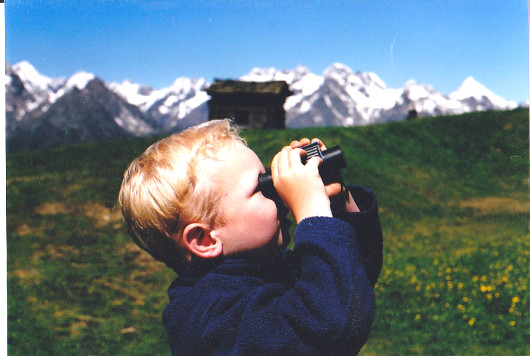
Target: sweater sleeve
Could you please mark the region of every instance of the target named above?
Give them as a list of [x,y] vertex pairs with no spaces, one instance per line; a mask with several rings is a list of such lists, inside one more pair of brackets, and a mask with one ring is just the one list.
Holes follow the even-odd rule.
[[358,213],[344,213],[344,212],[333,214],[338,218],[351,224],[357,232],[357,240],[360,257],[368,277],[372,286],[375,286],[382,267],[383,257],[383,237],[378,215],[377,199],[375,194],[367,188],[355,186],[348,186],[348,189],[351,193],[360,210]]
[[[359,254],[357,239],[357,234],[353,226],[337,219],[329,218],[310,218],[302,221],[297,227],[295,234],[295,252],[301,255],[302,266],[299,280],[293,291],[300,294],[306,306],[319,306],[319,308],[308,308],[312,318],[298,320],[299,326],[309,320],[315,321],[313,325],[319,325],[316,332],[312,330],[304,330],[310,323],[303,327],[302,333],[313,340],[326,340],[323,344],[325,350],[330,354],[357,353],[366,341],[372,324],[375,312],[375,298]],[[325,329],[324,335],[319,333]]]
[[246,355],[279,354],[285,355],[330,354],[356,354],[367,340],[372,325],[375,312],[375,298],[358,252],[354,227],[338,219],[326,217],[313,217],[302,220],[295,230],[295,246],[290,258],[296,261],[296,279],[288,284],[273,282],[265,282],[260,278],[212,274],[205,277],[188,292],[179,296],[165,311],[165,320],[173,352],[181,354],[223,354]]

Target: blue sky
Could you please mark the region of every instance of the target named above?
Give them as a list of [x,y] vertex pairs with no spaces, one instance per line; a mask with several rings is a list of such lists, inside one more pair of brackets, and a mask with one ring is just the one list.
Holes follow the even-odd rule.
[[528,99],[528,2],[524,0],[408,0],[398,1],[376,0],[297,0],[234,0],[128,1],[8,0],[5,5],[6,60],[10,65],[26,59],[41,73],[50,77],[68,77],[80,70],[93,73],[104,80],[120,82],[126,79],[158,88],[170,86],[177,77],[203,77],[210,81],[216,78],[236,78],[248,72],[254,67],[274,67],[280,69],[292,69],[301,63],[319,75],[334,62],[341,62],[356,71],[373,71],[391,88],[401,87],[409,78],[430,85],[447,94],[457,89],[466,76],[472,76],[501,97],[518,102]]

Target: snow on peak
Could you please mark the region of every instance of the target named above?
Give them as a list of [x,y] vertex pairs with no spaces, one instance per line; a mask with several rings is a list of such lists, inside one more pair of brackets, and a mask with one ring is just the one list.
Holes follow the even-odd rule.
[[450,94],[453,98],[458,99],[465,99],[471,97],[480,98],[483,94],[487,92],[491,93],[488,89],[478,82],[471,76],[469,76],[464,80],[459,88],[454,92]]
[[324,81],[324,77],[316,75],[309,70],[305,65],[298,65],[295,69],[287,70],[278,70],[273,67],[265,68],[254,68],[247,74],[240,77],[239,79],[243,81],[263,82],[270,81],[285,81],[293,92],[294,94],[288,97],[284,105],[285,110],[291,110],[305,98],[309,97],[319,89]]
[[324,77],[335,80],[339,85],[346,87],[346,86],[361,87],[372,87],[376,90],[382,90],[386,89],[386,85],[375,73],[371,72],[354,72],[352,69],[345,65],[340,63],[334,63],[324,71]]
[[414,87],[415,86],[419,85],[415,79],[411,79],[407,80],[404,86],[404,88]]
[[54,103],[55,101],[66,93],[75,88],[80,89],[78,90],[83,90],[89,82],[95,78],[95,74],[88,73],[83,71],[79,71],[69,78],[64,85],[56,92],[49,92],[49,102]]
[[20,76],[21,75],[22,75],[26,78],[35,78],[42,77],[42,75],[36,71],[36,69],[29,62],[25,61],[22,61],[12,66],[12,70]]
[[95,79],[95,75],[91,73],[88,73],[83,71],[79,71],[69,78],[65,86],[66,90],[68,90],[72,89],[76,86],[79,90],[83,90],[86,86],[91,80]]
[[173,83],[168,89],[174,92],[181,93],[186,93],[192,90],[196,90],[199,91],[205,88],[206,84],[206,80],[203,78],[195,78],[181,77],[176,79]]
[[302,64],[301,64],[297,66],[294,71],[299,76],[310,74],[312,74],[308,67]]
[[433,86],[417,83],[414,79],[410,79],[405,83],[404,88],[404,92],[407,93],[409,99],[413,101],[421,100],[419,99],[423,98],[431,98],[431,100],[433,96],[444,96],[437,92]]
[[378,86],[382,88],[386,88],[386,85],[382,79],[376,74],[372,72],[368,72],[365,77]]
[[298,68],[294,70],[278,70],[274,67],[264,68],[256,68],[258,67],[252,69],[249,73],[238,78],[243,81],[259,82],[276,81],[284,81],[290,85],[297,81],[307,73],[302,68]]
[[348,77],[354,74],[353,70],[349,67],[343,64],[339,63],[333,63],[332,65],[325,69],[323,73],[325,77]]
[[113,91],[117,93],[129,103],[138,107],[141,111],[146,112],[150,110],[158,112],[161,115],[175,115],[177,119],[181,119],[195,108],[209,99],[208,95],[204,90],[208,83],[204,78],[195,78],[179,77],[169,87],[158,89],[154,89],[149,86],[134,83],[129,80],[124,81],[121,83],[110,83],[109,86]]
[[53,81],[52,79],[41,74],[27,61],[22,61],[12,66],[12,71],[20,78],[22,82],[29,85],[34,88],[42,90],[46,90],[51,85]]
[[415,82],[408,81],[406,84],[405,88],[408,98],[414,102],[418,101],[424,98],[428,98],[430,94],[426,89],[424,86],[420,85]]
[[277,71],[274,67],[264,68],[255,67],[247,74],[240,77],[240,80],[245,81],[262,82],[275,80],[276,73]]
[[433,86],[418,83],[413,79],[409,79],[405,84],[403,88],[403,93],[400,102],[400,104],[408,103],[408,107],[413,108],[422,116],[432,116],[442,112],[447,113],[459,113],[464,112],[461,103],[457,100],[451,99],[439,92]]
[[469,76],[464,80],[459,88],[448,96],[452,99],[459,100],[464,100],[470,98],[480,100],[484,97],[488,98],[492,103],[499,108],[505,108],[509,106],[506,100],[498,96],[492,92],[483,85],[477,81],[471,76]]
[[[135,83],[130,80],[125,80],[121,83],[117,83],[113,82],[108,85],[113,91],[117,93],[132,105],[140,106],[146,103],[150,99],[148,99],[155,91],[154,89],[148,86],[140,84]],[[158,96],[155,100],[159,100]]]

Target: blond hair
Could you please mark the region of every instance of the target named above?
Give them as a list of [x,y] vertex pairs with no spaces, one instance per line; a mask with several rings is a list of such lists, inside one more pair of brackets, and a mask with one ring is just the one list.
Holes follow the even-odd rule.
[[201,222],[213,227],[219,218],[220,193],[208,184],[202,184],[197,165],[205,158],[216,158],[221,149],[235,142],[244,142],[235,126],[228,120],[214,120],[185,130],[156,142],[130,164],[125,173],[119,195],[119,201],[124,219],[134,241],[155,258],[165,263],[171,268],[178,269],[189,262],[190,254],[180,241],[180,237],[185,226],[193,222]]

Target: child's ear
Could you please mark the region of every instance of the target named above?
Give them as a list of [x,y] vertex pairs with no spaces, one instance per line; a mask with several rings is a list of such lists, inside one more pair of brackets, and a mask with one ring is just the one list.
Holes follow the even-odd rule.
[[192,223],[185,227],[182,234],[183,241],[190,252],[199,257],[204,258],[214,258],[219,256],[222,254],[223,250],[222,242],[217,238],[211,234],[211,230],[206,225],[199,223]]

